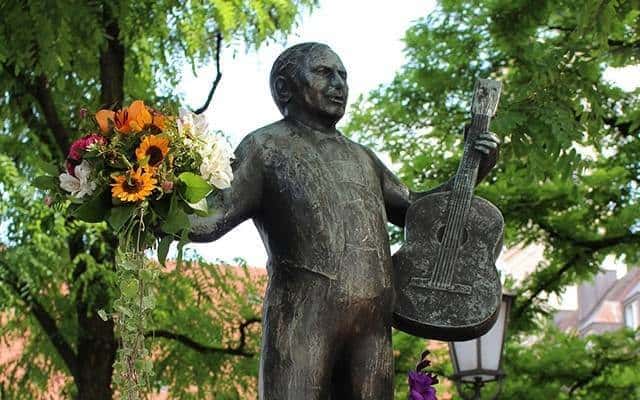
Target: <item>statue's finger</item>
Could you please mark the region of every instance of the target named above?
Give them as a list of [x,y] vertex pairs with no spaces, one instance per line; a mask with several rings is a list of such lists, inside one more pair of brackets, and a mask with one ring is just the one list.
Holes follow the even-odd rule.
[[474,148],[479,151],[486,155],[488,155],[490,152],[490,150],[485,147],[476,145]]
[[479,139],[488,140],[495,142],[499,144],[501,143],[500,139],[499,138],[495,133],[489,132],[484,132],[478,136]]
[[490,149],[494,149],[497,148],[498,144],[497,142],[486,140],[477,140],[476,139],[475,146],[482,146],[486,147]]

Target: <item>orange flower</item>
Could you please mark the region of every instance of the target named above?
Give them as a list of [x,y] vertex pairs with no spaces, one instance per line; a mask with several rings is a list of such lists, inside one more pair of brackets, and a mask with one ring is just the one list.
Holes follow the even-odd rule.
[[146,167],[155,168],[161,164],[168,151],[169,140],[166,138],[153,135],[145,136],[140,145],[135,151],[136,157],[140,165],[144,168]]
[[163,115],[157,111],[153,110],[152,113],[152,125],[158,129],[158,130],[163,131],[165,127],[165,119],[164,115]]
[[102,109],[97,112],[95,116],[97,122],[102,132],[106,133],[115,125],[114,120],[115,113],[113,111],[106,109]]
[[150,195],[155,188],[157,180],[152,177],[152,173],[137,169],[133,171],[129,171],[124,175],[119,175],[114,177],[115,182],[111,184],[112,188],[111,192],[113,197],[119,199],[124,202],[134,202],[143,200]]
[[123,108],[115,113],[114,120],[116,130],[121,133],[138,132],[142,131],[146,126],[152,123],[152,118],[151,114],[141,100],[136,100],[127,108]]

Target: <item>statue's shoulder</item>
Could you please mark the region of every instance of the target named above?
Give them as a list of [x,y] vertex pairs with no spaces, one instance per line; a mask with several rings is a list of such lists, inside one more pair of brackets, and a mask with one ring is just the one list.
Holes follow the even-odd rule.
[[241,145],[246,142],[246,145],[254,147],[263,148],[272,144],[290,139],[291,135],[291,130],[287,122],[282,119],[259,128],[247,134],[241,143]]
[[345,140],[351,148],[355,149],[368,157],[375,159],[377,158],[374,152],[366,146],[355,141],[345,136]]

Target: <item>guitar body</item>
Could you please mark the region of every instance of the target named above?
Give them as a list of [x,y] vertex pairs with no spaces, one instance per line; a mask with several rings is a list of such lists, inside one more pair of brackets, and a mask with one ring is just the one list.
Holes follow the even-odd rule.
[[405,244],[393,255],[394,275],[394,284],[396,295],[394,315],[394,327],[415,336],[446,341],[464,341],[483,335],[492,327],[497,318],[501,299],[501,284],[495,263],[502,246],[504,222],[502,215],[496,207],[486,200],[476,196],[470,198],[466,219],[460,222],[456,253],[457,257],[449,259],[444,268],[437,269],[436,266],[447,228],[448,205],[451,192],[441,192],[424,196],[411,205],[406,215]]

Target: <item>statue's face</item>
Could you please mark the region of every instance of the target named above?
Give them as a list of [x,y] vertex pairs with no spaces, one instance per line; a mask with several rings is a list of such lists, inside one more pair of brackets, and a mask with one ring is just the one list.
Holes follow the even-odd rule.
[[324,118],[328,118],[336,122],[344,115],[348,93],[348,88],[346,80],[347,73],[339,57],[332,51],[325,47],[319,47],[308,55],[304,64],[299,70],[298,83],[298,92],[296,98],[300,105],[314,114],[318,114]]

